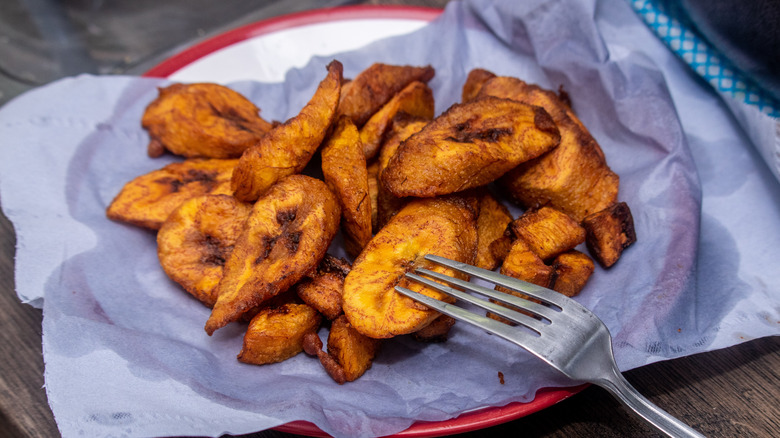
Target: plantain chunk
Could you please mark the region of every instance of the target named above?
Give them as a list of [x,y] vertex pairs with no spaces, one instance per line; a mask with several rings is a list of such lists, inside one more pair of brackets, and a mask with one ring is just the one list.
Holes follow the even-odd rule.
[[432,343],[440,342],[444,342],[448,339],[449,332],[456,322],[455,319],[447,315],[441,315],[428,325],[413,333],[412,336],[416,341]]
[[[512,221],[512,217],[507,208],[496,199],[490,192],[486,190],[480,195],[479,214],[477,221],[478,242],[477,257],[476,255],[475,265],[484,269],[492,270],[499,266],[503,257],[494,242],[503,239],[507,227]],[[490,249],[493,244],[493,250]]]
[[295,290],[300,299],[323,314],[329,320],[333,320],[342,314],[342,297],[344,280],[350,269],[350,265],[346,260],[326,254],[313,274],[307,276],[295,285]]
[[434,100],[432,90],[423,82],[416,81],[411,83],[394,96],[365,123],[360,130],[360,135],[366,159],[370,159],[376,156],[379,151],[382,140],[389,129],[395,116],[401,113],[429,120],[433,119],[434,113]]
[[158,97],[148,105],[142,118],[142,126],[149,132],[150,138],[147,154],[152,157],[160,156],[167,150],[174,154],[189,157],[214,158],[237,158],[249,147],[253,145],[271,130],[272,124],[259,117],[259,109],[251,102],[239,93],[221,85],[210,83],[196,83],[192,84],[174,84],[164,88],[160,88]]
[[303,339],[306,334],[315,333],[321,322],[321,315],[313,308],[305,304],[288,303],[277,307],[268,307],[263,309],[253,317],[244,336],[242,349],[237,357],[239,361],[246,363],[260,365],[281,362],[290,358],[303,351]]
[[475,68],[470,71],[462,88],[461,98],[461,102],[466,102],[472,100],[477,97],[478,94],[484,83],[497,76],[495,74],[487,70],[479,68]]
[[181,285],[186,291],[209,307],[213,307],[217,299],[216,287],[222,277],[223,269],[226,260],[244,227],[245,222],[251,210],[251,206],[241,202],[228,195],[203,195],[184,201],[164,222],[157,235],[158,255],[162,268],[171,279]]
[[217,288],[218,298],[205,327],[208,334],[240,318],[280,292],[286,291],[320,263],[338,229],[340,214],[339,202],[322,181],[303,175],[292,175],[276,183],[266,194],[255,203],[244,228],[225,264],[223,276]]
[[[550,287],[553,271],[552,267],[548,266],[531,248],[523,239],[518,238],[513,241],[511,248],[501,266],[500,273],[518,279],[544,287]],[[530,297],[520,292],[499,286],[495,286],[495,290],[527,299]],[[510,321],[489,311],[486,316],[506,323],[510,323]],[[522,311],[521,309],[517,309],[510,305],[494,301],[496,303],[515,310]]]
[[550,117],[543,109],[507,99],[486,97],[453,106],[421,130],[403,142],[381,175],[381,181],[387,189],[397,197],[411,196],[429,197],[457,192],[484,185],[493,181],[523,162],[539,156],[558,145],[560,138],[557,128]]
[[620,178],[608,167],[602,149],[567,104],[555,93],[510,77],[496,77],[485,82],[478,96],[497,96],[543,107],[551,116],[560,130],[560,145],[549,153],[524,163],[508,172],[500,179],[500,183],[516,203],[526,208],[537,208],[544,205],[550,205],[563,211],[579,221],[589,214],[600,211],[616,202]]
[[375,113],[395,95],[409,84],[416,81],[427,83],[434,77],[436,71],[430,66],[404,66],[375,63],[364,70],[353,79],[345,89],[338,107],[338,114],[350,117],[358,128],[362,127],[371,116]]
[[593,261],[588,255],[576,250],[571,250],[558,255],[554,260],[552,264],[553,273],[551,279],[551,288],[556,291],[569,297],[573,297],[581,292],[588,280],[595,270],[595,266]]
[[232,177],[231,186],[236,197],[242,201],[251,202],[257,199],[277,181],[286,176],[299,173],[303,170],[325,137],[334,117],[340,94],[343,66],[335,60],[328,65],[328,75],[321,81],[312,98],[297,116],[275,127],[255,145],[247,149],[242,155]]
[[636,234],[633,221],[633,217],[627,203],[619,202],[599,212],[591,214],[583,220],[582,224],[586,231],[586,244],[590,252],[603,267],[608,268],[615,264],[625,249],[636,241]]
[[511,224],[511,228],[514,235],[526,241],[531,249],[543,260],[549,260],[556,256],[573,248],[585,241],[585,230],[576,221],[566,214],[551,207],[543,207],[539,209],[527,211]]
[[344,234],[345,249],[351,257],[355,257],[372,237],[372,215],[367,166],[359,133],[357,129],[349,118],[343,116],[337,122],[331,135],[326,141],[321,153],[322,169],[325,181],[330,189],[336,194],[341,204],[342,218],[341,227]]
[[333,358],[342,367],[346,381],[354,381],[365,373],[371,366],[381,344],[379,340],[368,337],[355,330],[343,314],[332,323],[327,342],[327,354]]
[[375,338],[388,338],[417,331],[432,322],[440,314],[396,292],[393,288],[398,285],[441,299],[449,299],[446,295],[405,279],[403,274],[419,267],[424,267],[450,275],[463,277],[450,269],[435,265],[422,258],[426,254],[435,254],[466,263],[472,263],[476,255],[476,208],[471,200],[460,195],[440,198],[415,199],[406,204],[375,236],[353,263],[352,269],[345,279],[344,290],[344,312],[352,326],[364,335]]
[[178,163],[174,163],[135,178],[125,185],[107,208],[106,215],[110,219],[156,230],[160,228],[168,216],[174,210],[184,201],[193,197],[208,194],[230,194],[230,179],[234,168],[238,161],[234,159],[190,159]]

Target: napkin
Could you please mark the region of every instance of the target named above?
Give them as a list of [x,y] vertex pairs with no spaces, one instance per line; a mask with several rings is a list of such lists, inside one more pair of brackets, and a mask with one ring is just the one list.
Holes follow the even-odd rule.
[[[214,436],[247,433],[307,419],[329,434],[346,437],[368,437],[398,433],[417,421],[442,421],[474,409],[532,400],[537,389],[574,384],[525,351],[463,324],[456,324],[446,344],[421,344],[403,336],[386,342],[371,369],[357,381],[339,386],[332,381],[315,359],[302,354],[280,364],[253,367],[236,361],[244,327],[235,323],[208,337],[202,329],[210,311],[187,295],[160,270],[153,232],[105,219],[105,208],[127,180],[178,159],[146,157],[147,134],[139,127],[143,110],[167,79],[82,76],[65,79],[24,94],[0,109],[0,200],[17,233],[16,287],[20,300],[42,308],[46,391],[62,436]],[[435,66],[436,76],[431,83],[439,113],[458,100],[468,70],[479,67],[569,93],[575,110],[600,144],[612,169],[621,176],[620,200],[630,204],[639,239],[610,270],[598,269],[577,299],[604,320],[613,334],[615,353],[621,370],[728,346],[780,332],[777,261],[780,257],[780,185],[774,175],[776,163],[764,160],[757,138],[774,141],[775,120],[754,112],[737,117],[727,102],[665,48],[622,0],[525,0],[451,2],[439,18],[417,32],[380,41],[355,51],[312,60],[306,67],[289,71],[283,83],[244,82],[228,84],[257,103],[266,119],[284,120],[296,114],[309,99],[332,57],[343,62],[347,78],[375,62]],[[762,135],[749,137],[744,122]],[[339,240],[330,251],[341,251]]]

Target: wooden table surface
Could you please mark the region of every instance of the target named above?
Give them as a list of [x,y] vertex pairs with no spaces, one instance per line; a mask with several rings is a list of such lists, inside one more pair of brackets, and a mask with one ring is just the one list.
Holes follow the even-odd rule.
[[[780,336],[748,341],[734,347],[654,364],[624,373],[626,377],[639,391],[656,404],[708,436],[717,437],[780,437]],[[55,437],[59,434],[46,398],[43,376],[44,365],[41,350],[41,311],[19,302],[14,290],[13,272],[15,244],[13,226],[0,214],[0,358],[0,437]],[[463,434],[464,437],[496,436],[501,433],[534,437],[640,437],[657,436],[654,431],[638,420],[600,388],[589,387],[583,391],[551,407],[523,418],[490,428]],[[411,4],[440,7],[447,1],[373,1],[364,3]],[[248,435],[256,438],[287,437],[295,436],[271,430]]]

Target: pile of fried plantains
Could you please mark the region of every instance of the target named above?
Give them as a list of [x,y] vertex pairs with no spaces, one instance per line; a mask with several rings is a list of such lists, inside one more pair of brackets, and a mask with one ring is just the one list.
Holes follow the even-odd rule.
[[[462,275],[422,259],[425,254],[435,254],[513,276],[572,296],[581,292],[597,264],[609,269],[636,239],[631,212],[626,203],[618,201],[619,178],[608,166],[601,148],[574,113],[566,95],[481,69],[472,70],[463,86],[461,101],[435,117],[433,92],[428,84],[436,72],[429,66],[371,65],[352,79],[344,79],[342,63],[333,60],[311,99],[297,115],[282,123],[265,121],[254,104],[230,88],[210,83],[176,84],[160,89],[158,97],[147,106],[141,124],[149,133],[148,155],[177,154],[185,159],[129,181],[106,209],[109,219],[156,230],[160,264],[168,276],[212,311],[204,326],[209,335],[232,322],[247,326],[238,360],[255,365],[280,362],[303,352],[318,358],[325,370],[338,384],[357,379],[370,368],[383,340],[405,334],[423,342],[444,341],[455,321],[393,291],[396,284],[448,301],[445,295],[404,279],[404,273],[423,267],[457,277]],[[327,253],[340,230],[349,261]],[[317,154],[321,163],[322,179],[302,173]],[[514,218],[503,200],[516,204],[524,213]],[[325,346],[320,337],[320,327],[329,327]],[[575,249],[584,242],[590,255]]]

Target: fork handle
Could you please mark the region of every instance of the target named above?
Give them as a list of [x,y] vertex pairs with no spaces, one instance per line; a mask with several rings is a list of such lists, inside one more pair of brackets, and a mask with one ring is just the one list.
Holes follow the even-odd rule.
[[641,417],[667,435],[674,438],[681,437],[692,437],[703,438],[703,435],[666,412],[641,395],[622,375],[619,371],[613,369],[612,378],[597,382],[594,382],[608,391],[625,405]]

